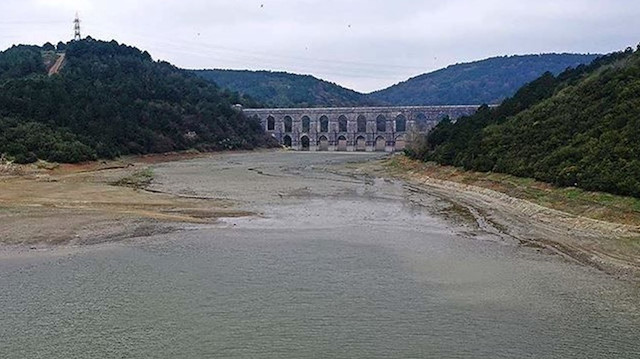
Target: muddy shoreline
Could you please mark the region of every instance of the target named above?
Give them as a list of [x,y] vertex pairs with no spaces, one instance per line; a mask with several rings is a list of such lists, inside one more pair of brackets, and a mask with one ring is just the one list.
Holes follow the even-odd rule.
[[[57,246],[90,245],[151,236],[183,230],[191,226],[216,224],[220,218],[252,216],[258,214],[243,206],[238,198],[220,198],[205,196],[196,192],[167,190],[161,186],[143,184],[141,188],[112,185],[117,181],[168,162],[220,156],[223,154],[188,155],[138,157],[117,161],[78,165],[66,165],[52,169],[31,169],[0,177],[0,240],[5,252],[9,248],[20,252],[41,248],[53,249]],[[451,202],[466,212],[467,220],[475,221],[479,229],[501,238],[517,241],[523,246],[538,248],[542,252],[562,255],[568,260],[594,267],[620,279],[640,281],[640,248],[625,239],[640,237],[639,227],[590,219],[548,208],[492,190],[429,177],[418,171],[394,171],[377,159],[353,163],[326,166],[323,171],[346,177],[392,178],[403,182],[405,187],[416,194],[434,196]],[[248,168],[256,176],[271,176],[258,168]],[[274,194],[282,197],[282,191]]]
[[418,171],[400,171],[390,168],[387,164],[381,169],[374,166],[364,170],[373,174],[382,173],[404,181],[416,191],[423,192],[450,201],[463,207],[472,215],[482,228],[486,223],[490,227],[489,231],[499,236],[517,240],[524,246],[539,248],[544,251],[560,255],[570,261],[595,268],[619,279],[640,282],[640,247],[636,243],[640,233],[640,228],[636,226],[598,220],[572,214],[542,206],[523,199],[512,197],[504,193],[481,187],[450,181],[433,178]]
[[236,209],[231,202],[208,198],[174,195],[146,189],[153,179],[152,169],[154,165],[219,155],[185,153],[129,157],[120,160],[96,162],[73,165],[68,164],[58,165],[40,164],[14,167],[0,174],[0,244],[20,251],[45,249],[52,250],[58,246],[93,245],[164,234],[182,230],[190,226],[216,223],[219,218],[245,216],[254,214]]

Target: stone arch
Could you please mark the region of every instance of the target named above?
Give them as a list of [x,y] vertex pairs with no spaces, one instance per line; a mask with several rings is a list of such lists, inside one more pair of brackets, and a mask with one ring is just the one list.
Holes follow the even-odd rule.
[[364,115],[360,115],[357,119],[357,132],[360,133],[366,133],[367,131],[367,120],[365,116]]
[[287,135],[286,134],[283,138],[283,145],[290,148],[291,146],[292,148],[292,140],[291,136]]
[[307,135],[303,135],[300,139],[300,141],[301,149],[304,151],[309,151],[310,149],[310,139]]
[[386,139],[382,136],[378,136],[375,141],[375,151],[378,152],[382,152],[386,151]]
[[423,113],[419,113],[415,115],[415,124],[418,130],[418,131],[422,132],[426,130],[428,127],[428,121],[427,116]]
[[406,125],[407,121],[404,115],[401,114],[397,116],[395,120],[395,132],[406,132]]
[[383,133],[387,131],[386,118],[384,115],[379,115],[376,120],[376,128],[377,132],[383,132]]
[[289,116],[285,116],[284,119],[284,132],[291,133],[289,132],[293,132],[293,119]]
[[406,138],[404,135],[400,135],[395,138],[395,150],[398,151],[403,151],[406,147]]
[[275,124],[276,122],[274,117],[272,116],[268,116],[267,121],[267,131],[275,131]]
[[311,119],[307,116],[303,116],[302,119],[302,132],[305,133],[309,133],[310,131]]
[[339,136],[337,140],[337,151],[347,152],[347,138],[344,136]]
[[344,133],[348,131],[348,120],[346,116],[342,115],[341,115],[338,120],[338,132]]
[[366,138],[363,136],[358,136],[356,140],[356,151],[362,151],[360,152],[366,151]]
[[329,141],[327,137],[323,135],[324,136],[320,136],[319,141],[319,148],[318,146],[319,151],[328,151],[329,149]]
[[329,121],[328,117],[323,115],[323,116],[320,117],[319,121],[320,127],[320,131],[318,132],[324,133],[328,133],[329,131]]

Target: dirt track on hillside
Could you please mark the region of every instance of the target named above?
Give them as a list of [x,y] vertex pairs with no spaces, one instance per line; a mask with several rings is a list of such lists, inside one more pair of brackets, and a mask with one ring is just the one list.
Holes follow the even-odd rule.
[[65,61],[65,54],[61,54],[53,65],[49,70],[48,75],[51,76],[59,73],[63,66]]

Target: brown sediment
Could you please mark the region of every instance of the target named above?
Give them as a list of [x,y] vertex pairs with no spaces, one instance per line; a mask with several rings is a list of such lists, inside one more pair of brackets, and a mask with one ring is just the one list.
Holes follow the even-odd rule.
[[[418,190],[440,197],[471,209],[475,209],[475,216],[479,215],[502,233],[520,241],[523,245],[536,246],[560,254],[574,261],[597,268],[610,274],[625,278],[640,280],[640,230],[638,219],[640,215],[631,208],[622,208],[616,203],[589,203],[594,212],[593,218],[548,207],[534,202],[537,198],[518,198],[504,189],[510,185],[502,183],[494,176],[490,182],[486,180],[488,174],[467,173],[447,167],[439,167],[433,164],[428,165],[399,156],[382,163],[381,169],[371,165],[369,170],[380,171],[403,180]],[[542,186],[548,186],[548,191],[565,191],[537,182],[532,182],[529,189],[521,183],[518,191],[537,190]],[[563,203],[558,199],[556,206],[571,206],[571,202]],[[604,214],[619,221],[598,219]]]
[[124,160],[95,162],[73,165],[68,164],[56,166],[42,164],[25,166],[5,165],[0,173],[0,244],[33,244],[37,243],[56,244],[88,244],[151,235],[179,229],[181,224],[199,224],[214,223],[219,218],[246,216],[251,213],[234,209],[232,202],[219,200],[197,198],[186,198],[164,193],[153,193],[142,188],[115,186],[118,181],[148,170],[150,164],[192,158],[204,155],[200,154],[172,154],[141,157],[131,157]]

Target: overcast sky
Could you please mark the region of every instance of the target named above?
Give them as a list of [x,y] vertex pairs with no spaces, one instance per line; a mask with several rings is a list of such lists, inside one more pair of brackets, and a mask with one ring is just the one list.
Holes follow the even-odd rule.
[[18,43],[35,44],[70,40],[73,36],[73,18],[77,10],[81,16],[83,35],[105,40],[115,40],[150,51],[155,59],[165,60],[183,68],[217,68],[277,70],[309,74],[364,92],[380,89],[414,76],[453,64],[502,55],[559,52],[604,53],[622,49],[640,42],[640,0],[358,0],[60,0],[0,0],[0,48],[4,49]]

